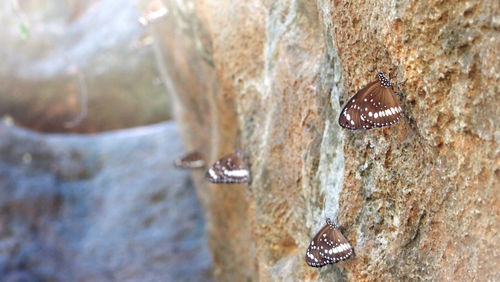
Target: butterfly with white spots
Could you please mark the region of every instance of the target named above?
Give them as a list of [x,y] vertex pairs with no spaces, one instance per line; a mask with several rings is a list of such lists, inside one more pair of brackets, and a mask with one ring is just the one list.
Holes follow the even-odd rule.
[[245,158],[243,151],[238,150],[235,152],[224,156],[212,165],[208,170],[205,177],[209,182],[216,183],[243,183],[249,181],[249,170]]
[[372,82],[359,91],[347,102],[342,111],[339,118],[339,124],[343,127],[349,129],[369,129],[379,127],[389,126],[397,122],[401,117],[402,110],[397,96],[392,89],[393,84],[390,81],[382,72],[379,72],[377,81]]
[[337,225],[327,218],[326,224],[314,237],[307,249],[305,259],[307,264],[312,267],[321,267],[329,264],[333,264],[349,258],[353,255],[353,249],[351,245],[343,235]]

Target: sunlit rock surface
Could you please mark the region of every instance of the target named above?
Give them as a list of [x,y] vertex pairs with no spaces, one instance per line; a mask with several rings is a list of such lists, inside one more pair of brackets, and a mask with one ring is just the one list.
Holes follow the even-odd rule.
[[200,281],[211,280],[212,274],[210,255],[204,234],[204,222],[188,172],[174,169],[171,162],[184,151],[180,143],[176,126],[172,122],[91,136],[42,135],[17,128],[0,126],[0,281]]
[[[59,1],[9,1],[0,1],[0,37],[2,41],[0,48],[0,116],[9,115],[19,124],[39,131],[52,132],[94,132],[148,124],[166,120],[171,117],[168,95],[162,82],[153,47],[150,27],[144,27],[138,22],[141,12],[135,0]],[[77,120],[82,112],[86,116],[78,123],[71,123]]]
[[[203,149],[210,162],[238,147],[247,153],[252,177],[249,185],[211,185],[202,180],[202,174],[196,174],[195,182],[208,218],[209,238],[217,277],[224,281],[242,281],[252,279],[264,281],[309,279],[316,280],[375,280],[386,281],[417,280],[500,280],[500,163],[500,95],[500,55],[499,2],[491,0],[475,1],[165,1],[169,11],[166,24],[159,27],[156,34],[162,43],[175,111],[186,147]],[[400,98],[405,117],[393,127],[356,132],[340,129],[337,120],[342,104],[359,89],[376,78],[377,70],[390,74]],[[308,244],[327,216],[337,218],[355,249],[355,258],[319,269],[307,267],[303,258]]]

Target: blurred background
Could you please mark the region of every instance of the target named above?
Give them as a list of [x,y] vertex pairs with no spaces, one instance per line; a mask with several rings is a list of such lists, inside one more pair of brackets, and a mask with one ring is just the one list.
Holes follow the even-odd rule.
[[0,225],[0,281],[196,281],[212,279],[211,260],[206,241],[203,217],[188,172],[173,169],[172,161],[184,153],[171,112],[168,89],[162,77],[163,66],[161,40],[171,40],[160,36],[164,17],[169,13],[160,0],[94,0],[90,1],[68,0],[6,0],[0,2],[1,45],[0,50]]
[[[1,98],[0,110],[4,118],[10,117],[18,124],[38,131],[49,132],[69,132],[89,133],[149,124],[170,119],[169,100],[161,81],[153,46],[153,27],[141,17],[147,18],[148,13],[163,9],[160,1],[28,1],[8,0],[1,3],[1,24],[5,27],[0,31],[3,43],[0,54]],[[158,13],[155,25],[161,25],[161,17]]]

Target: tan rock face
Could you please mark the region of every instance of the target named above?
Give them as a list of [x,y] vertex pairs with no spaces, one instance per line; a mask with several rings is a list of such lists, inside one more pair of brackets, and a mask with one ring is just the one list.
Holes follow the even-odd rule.
[[[500,151],[499,68],[500,33],[498,1],[398,1],[394,2],[366,1],[359,3],[344,1],[165,1],[169,11],[168,20],[155,30],[161,40],[166,68],[164,81],[172,90],[175,112],[187,149],[201,148],[212,162],[239,147],[248,155],[252,179],[248,185],[212,185],[204,181],[202,172],[194,174],[198,192],[207,214],[210,240],[217,278],[225,281],[294,279],[335,280],[495,280],[500,279],[500,211]],[[337,121],[342,104],[359,89],[375,78],[378,70],[389,74],[400,97],[405,117],[393,127],[364,131],[348,131],[340,128]],[[323,224],[326,216],[336,218],[355,249],[355,258],[319,269],[309,268],[304,261],[304,253],[312,237]]]

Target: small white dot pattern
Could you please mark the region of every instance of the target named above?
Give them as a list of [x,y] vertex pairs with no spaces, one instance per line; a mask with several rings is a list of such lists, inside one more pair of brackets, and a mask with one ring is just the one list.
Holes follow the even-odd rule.
[[378,80],[379,80],[382,87],[391,87],[394,85],[390,82],[389,78],[386,77],[383,72],[379,72],[377,76],[378,76]]

